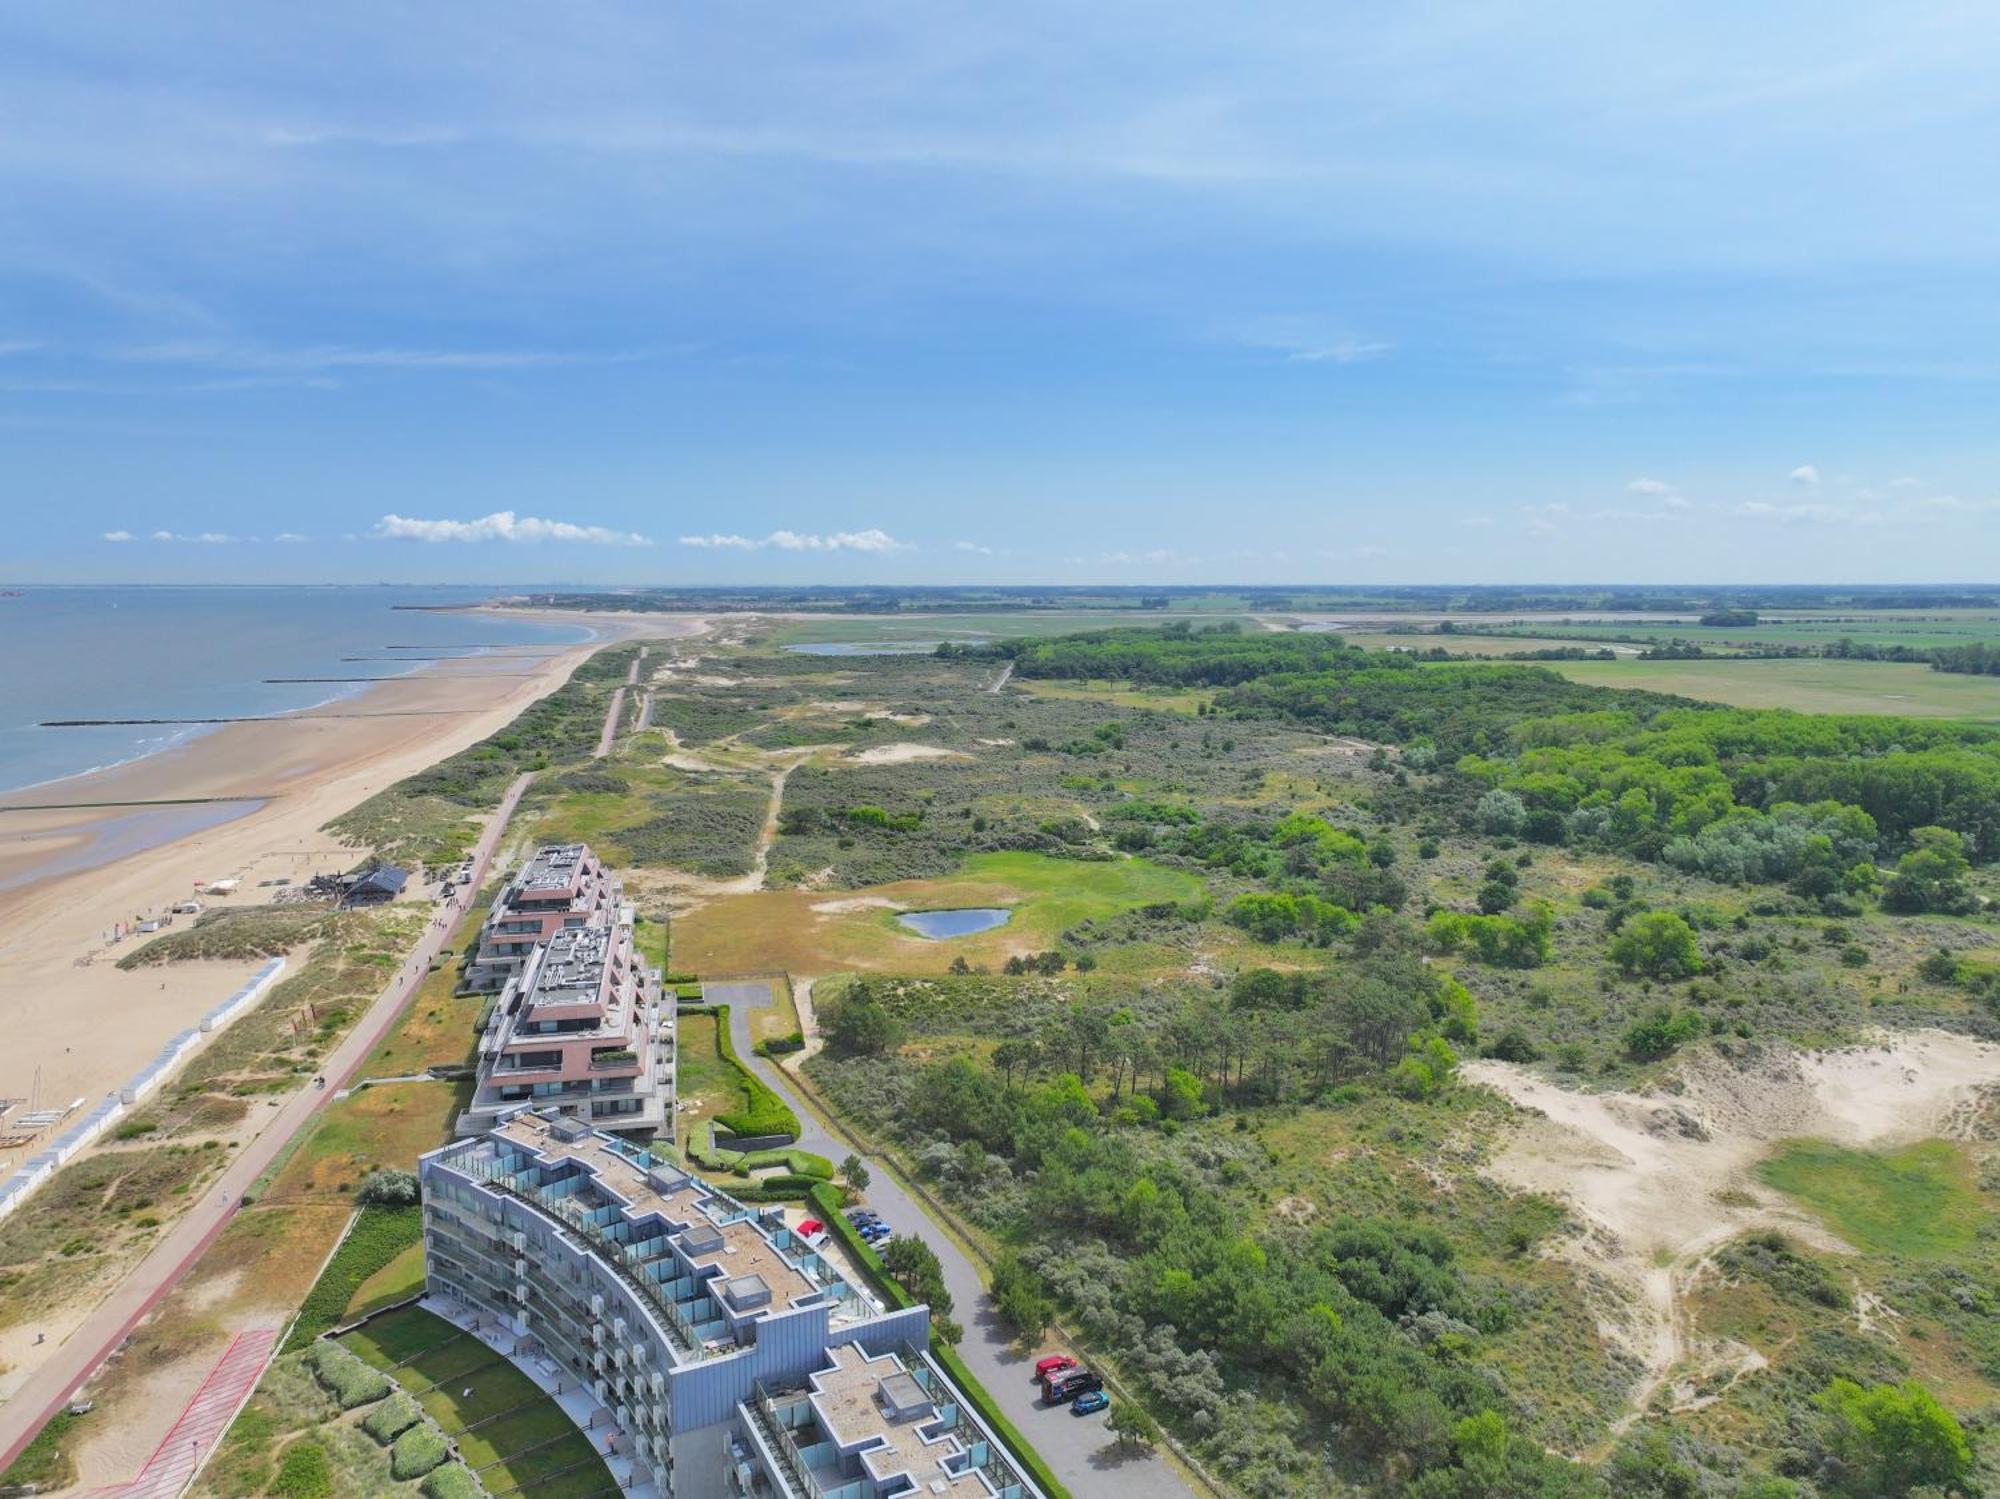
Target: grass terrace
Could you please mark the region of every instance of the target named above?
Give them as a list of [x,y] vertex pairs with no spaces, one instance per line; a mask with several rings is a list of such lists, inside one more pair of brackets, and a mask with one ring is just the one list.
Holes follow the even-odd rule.
[[391,1375],[459,1447],[462,1458],[492,1495],[531,1494],[537,1499],[585,1499],[617,1493],[615,1482],[588,1437],[578,1430],[553,1399],[491,1347],[427,1311],[413,1307],[388,1313],[345,1335],[341,1341],[365,1362]]

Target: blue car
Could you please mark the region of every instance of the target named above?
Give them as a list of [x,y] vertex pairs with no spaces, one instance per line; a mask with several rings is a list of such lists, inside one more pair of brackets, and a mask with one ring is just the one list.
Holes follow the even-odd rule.
[[1100,1389],[1089,1391],[1079,1396],[1071,1407],[1073,1415],[1082,1416],[1093,1414],[1107,1408],[1111,1403],[1109,1395]]

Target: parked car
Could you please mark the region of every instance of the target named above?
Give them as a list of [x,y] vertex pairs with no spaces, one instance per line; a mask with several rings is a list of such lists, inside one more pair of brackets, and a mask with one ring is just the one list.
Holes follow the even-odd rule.
[[1084,1368],[1075,1368],[1059,1373],[1045,1383],[1045,1401],[1051,1405],[1067,1403],[1079,1395],[1101,1389],[1102,1381],[1097,1375]]
[[1100,1389],[1085,1392],[1072,1403],[1072,1414],[1078,1416],[1089,1415],[1106,1409],[1110,1403],[1110,1397]]
[[1037,1361],[1035,1368],[1035,1378],[1045,1380],[1051,1375],[1076,1367],[1078,1361],[1074,1357],[1067,1354],[1058,1353],[1046,1356]]

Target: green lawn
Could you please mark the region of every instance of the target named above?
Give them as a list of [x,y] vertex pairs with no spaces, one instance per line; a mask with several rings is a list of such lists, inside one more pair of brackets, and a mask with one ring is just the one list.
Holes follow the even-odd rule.
[[1801,712],[1961,718],[1976,720],[2000,720],[2000,678],[1940,673],[1922,665],[1824,659],[1715,659],[1690,661],[1550,662],[1551,667],[1570,680],[1601,686],[1645,689],[1744,707],[1793,709]]
[[1757,1168],[1760,1179],[1816,1211],[1846,1240],[1864,1252],[1937,1259],[1969,1248],[1990,1216],[1977,1193],[1972,1165],[1957,1145],[1936,1139],[1881,1153],[1859,1151],[1816,1140],[1794,1140]]
[[[770,973],[818,974],[859,969],[915,974],[942,973],[956,956],[995,966],[1012,953],[1047,950],[1058,945],[1061,931],[1081,921],[1152,903],[1191,899],[1203,889],[1195,876],[1136,858],[1098,861],[1060,859],[1034,853],[1005,852],[974,855],[952,874],[844,892],[770,890],[712,901],[675,923],[676,966],[711,974]],[[1015,913],[1005,925],[964,938],[930,942],[901,927],[884,901],[909,911],[1007,905]]]

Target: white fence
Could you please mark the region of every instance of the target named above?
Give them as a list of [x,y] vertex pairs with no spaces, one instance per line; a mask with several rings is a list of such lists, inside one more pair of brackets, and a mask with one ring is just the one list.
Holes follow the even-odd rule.
[[270,958],[235,994],[203,1015],[197,1028],[178,1032],[153,1059],[122,1088],[107,1097],[0,1184],[0,1218],[12,1212],[62,1166],[101,1136],[113,1123],[155,1091],[206,1035],[218,1030],[256,1003],[276,980],[287,962],[284,956]]

